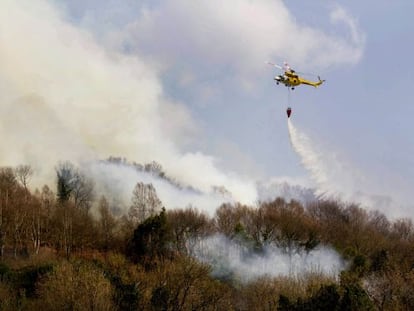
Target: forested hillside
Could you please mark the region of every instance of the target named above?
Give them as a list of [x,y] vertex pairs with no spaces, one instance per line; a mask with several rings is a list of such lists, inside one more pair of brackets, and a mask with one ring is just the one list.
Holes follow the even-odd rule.
[[[281,198],[251,206],[229,203],[218,206],[213,216],[207,215],[193,207],[184,206],[180,209],[165,209],[152,185],[138,182],[131,196],[131,203],[128,213],[120,213],[105,195],[94,192],[94,183],[71,165],[61,165],[56,168],[56,178],[49,183],[55,186],[31,191],[30,182],[33,171],[30,166],[0,167],[0,310],[414,310],[414,229],[411,219],[389,220],[379,212],[369,212],[355,205],[335,201],[317,200],[305,205],[293,200],[287,201]],[[270,247],[276,249],[292,261],[297,256],[308,255],[317,250],[328,248],[340,255],[342,264],[340,271],[328,273],[319,266],[304,272],[292,270],[279,274],[261,273],[245,279],[236,271],[222,265],[217,256],[208,260],[199,254],[210,237],[221,237],[250,256],[263,256]],[[276,268],[280,263],[277,256],[270,262]]]

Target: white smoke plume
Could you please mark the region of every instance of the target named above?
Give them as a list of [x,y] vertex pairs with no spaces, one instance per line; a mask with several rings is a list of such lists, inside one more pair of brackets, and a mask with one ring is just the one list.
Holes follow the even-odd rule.
[[194,189],[183,188],[173,184],[166,180],[147,172],[139,171],[128,165],[104,162],[98,162],[88,163],[83,169],[86,175],[95,181],[95,189],[96,193],[106,196],[109,200],[110,205],[113,209],[126,215],[131,204],[132,192],[137,182],[139,181],[145,184],[152,184],[156,190],[156,194],[166,209],[185,208],[190,206],[202,211],[212,217],[216,209],[224,202],[233,202],[233,198],[214,192],[212,188],[209,192],[201,192]]
[[256,191],[253,183],[218,169],[216,165],[217,159],[199,152],[182,152],[178,142],[195,130],[190,114],[183,106],[165,99],[156,67],[140,59],[139,55],[130,56],[110,51],[96,42],[90,33],[68,22],[60,9],[50,1],[12,0],[2,0],[0,4],[0,134],[2,145],[0,156],[0,165],[30,164],[34,168],[38,183],[53,182],[54,166],[60,161],[68,160],[78,164],[119,155],[140,163],[156,161],[162,164],[169,173],[185,185],[192,185],[202,191],[209,192],[212,185],[225,186],[237,201],[252,203],[256,198]]
[[343,201],[360,204],[366,208],[378,210],[382,212],[389,217],[405,217],[411,213],[407,208],[404,203],[398,202],[395,197],[391,197],[392,193],[383,193],[375,190],[371,185],[368,178],[359,170],[346,161],[340,156],[324,147],[300,130],[288,118],[288,126],[290,142],[294,150],[300,158],[302,164],[309,172],[312,179],[316,185],[316,194],[321,197],[338,199]]
[[262,252],[254,252],[246,246],[231,240],[221,235],[215,235],[206,238],[194,247],[193,252],[195,257],[201,261],[211,265],[214,276],[222,278],[231,277],[247,282],[263,276],[277,277],[280,276],[295,276],[302,275],[306,273],[322,273],[329,276],[337,277],[340,271],[346,269],[346,264],[334,250],[326,247],[317,248],[308,252],[298,249],[293,249],[290,254],[282,249],[275,246],[270,245],[264,248]]
[[[297,23],[282,1],[258,1],[238,0],[233,3],[223,3],[219,1],[202,1],[197,5],[187,0],[157,2],[152,5],[132,1],[118,2],[90,0],[86,5],[84,1],[22,0],[1,0],[0,5],[0,134],[1,143],[0,165],[30,164],[35,170],[33,185],[37,186],[54,181],[54,167],[58,162],[68,160],[87,170],[84,165],[91,165],[90,170],[99,178],[118,168],[101,168],[96,161],[112,156],[120,156],[139,163],[158,162],[183,185],[191,185],[209,197],[206,203],[199,203],[200,196],[194,199],[197,205],[210,206],[211,186],[224,186],[232,195],[233,199],[250,205],[258,198],[254,182],[218,167],[219,159],[198,151],[204,147],[183,149],[187,141],[199,141],[195,135],[199,130],[187,106],[169,99],[164,93],[163,75],[167,72],[185,88],[197,89],[205,87],[210,90],[221,85],[222,91],[227,89],[228,69],[241,80],[255,75],[259,70],[257,64],[268,58],[281,58],[288,48],[295,64],[306,64],[310,58],[327,66],[358,61],[364,48],[364,38],[352,17],[339,7],[331,11],[331,23],[344,23],[352,37],[335,35]],[[220,76],[226,76],[219,83],[205,84],[205,77],[200,80],[199,73],[205,72],[216,81],[218,68],[227,68],[220,71]],[[123,201],[129,200],[131,186],[137,182],[135,172],[126,173],[121,170],[126,176],[131,176]],[[77,24],[67,10],[74,7],[80,20]],[[176,205],[182,205],[189,201],[182,202],[177,198]],[[331,55],[330,59],[319,57],[327,54]],[[225,105],[239,105],[236,101]],[[228,161],[238,162],[234,156]],[[113,171],[112,176],[121,175]]]

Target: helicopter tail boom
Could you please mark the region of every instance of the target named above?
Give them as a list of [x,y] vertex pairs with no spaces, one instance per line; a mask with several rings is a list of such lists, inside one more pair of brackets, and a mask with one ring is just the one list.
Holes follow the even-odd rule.
[[300,83],[308,85],[313,86],[316,88],[325,82],[325,80],[321,80],[319,76],[318,78],[319,82],[314,82],[301,78],[299,78],[300,82]]

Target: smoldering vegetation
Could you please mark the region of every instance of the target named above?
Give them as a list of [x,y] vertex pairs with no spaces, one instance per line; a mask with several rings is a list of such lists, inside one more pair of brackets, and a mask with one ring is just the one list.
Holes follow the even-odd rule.
[[[0,154],[1,165],[16,165],[23,163],[31,165],[36,171],[33,181],[39,187],[53,179],[51,166],[60,161],[67,160],[79,166],[91,164],[95,167],[97,161],[112,155],[120,155],[144,164],[154,160],[161,163],[182,185],[195,187],[208,194],[212,185],[225,185],[238,201],[253,202],[256,198],[254,183],[246,178],[218,168],[216,158],[202,152],[203,146],[189,148],[188,143],[201,138],[196,134],[199,129],[186,106],[171,99],[165,92],[158,62],[147,60],[139,54],[124,53],[101,44],[95,36],[67,18],[65,8],[53,1],[7,1],[0,1],[0,29],[8,29],[0,35],[0,112],[3,117],[0,123],[0,136],[5,149]],[[35,29],[36,36],[26,36]],[[108,166],[105,172],[111,176],[111,170]]]
[[329,247],[320,246],[307,250],[294,243],[289,247],[278,247],[277,244],[267,244],[257,247],[257,245],[250,243],[240,236],[232,239],[220,234],[215,234],[199,241],[190,252],[200,261],[209,264],[212,268],[212,275],[220,279],[228,279],[235,278],[244,283],[266,276],[273,277],[283,276],[292,277],[315,273],[319,273],[331,277],[335,279],[344,268],[345,270],[346,263],[340,258],[339,254]]
[[[122,181],[110,191],[95,186],[99,183],[77,166],[67,162],[55,166],[55,179],[40,189],[31,190],[31,181],[35,174],[30,166],[0,167],[0,305],[3,310],[52,310],[70,308],[74,310],[94,309],[99,310],[306,310],[312,308],[323,310],[375,310],[413,309],[414,305],[412,266],[414,255],[414,228],[411,219],[396,219],[391,221],[378,211],[367,211],[354,204],[325,200],[315,200],[304,204],[297,201],[280,198],[251,205],[223,201],[207,210],[198,209],[195,205],[167,207],[159,196],[157,186],[145,180],[137,180],[131,191],[128,208],[120,208],[111,196],[122,186]],[[201,195],[201,191],[181,187],[166,175],[160,167],[153,163],[136,167],[143,174],[148,174],[180,191]]]
[[213,216],[215,208],[224,202],[234,201],[232,194],[223,186],[213,186],[207,191],[203,191],[194,187],[184,185],[177,180],[166,173],[162,165],[154,161],[147,163],[142,163],[130,162],[124,158],[111,157],[105,160],[89,162],[82,165],[82,169],[87,176],[94,180],[96,193],[101,193],[106,195],[109,204],[115,213],[126,214],[130,206],[131,200],[131,194],[138,181],[147,184],[153,185],[156,190],[157,195],[167,209],[190,206],[195,206]]

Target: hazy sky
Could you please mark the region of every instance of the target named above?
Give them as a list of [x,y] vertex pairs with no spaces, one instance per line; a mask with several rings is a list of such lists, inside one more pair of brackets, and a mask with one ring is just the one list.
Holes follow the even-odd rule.
[[[155,157],[169,169],[183,170],[190,161],[188,172],[199,166],[206,180],[187,174],[187,181],[202,184],[224,183],[242,193],[248,192],[238,179],[251,180],[287,177],[291,180],[314,182],[313,174],[302,166],[300,157],[290,144],[285,112],[288,98],[286,87],[274,85],[273,77],[278,71],[264,63],[269,60],[278,63],[287,60],[296,71],[316,73],[328,81],[318,89],[302,86],[291,93],[292,122],[308,139],[317,152],[336,164],[333,169],[327,161],[326,170],[337,169],[330,182],[338,184],[338,190],[356,176],[354,187],[364,193],[390,196],[399,203],[408,205],[414,182],[414,123],[412,119],[414,108],[411,98],[414,68],[413,21],[414,4],[409,1],[360,1],[244,0],[222,1],[166,0],[162,1],[114,0],[44,0],[35,2],[24,0],[3,0],[0,7],[4,14],[0,27],[0,91],[11,90],[1,96],[3,114],[15,109],[13,105],[4,103],[34,102],[26,97],[36,95],[37,106],[48,106],[48,101],[58,102],[59,91],[65,94],[60,107],[69,104],[80,113],[73,112],[76,122],[69,122],[60,130],[69,137],[75,131],[83,137],[76,145],[85,143],[101,156],[113,153],[130,157],[140,153],[139,161]],[[96,115],[94,126],[86,125],[85,112]],[[67,116],[67,110],[54,109],[47,109],[50,115]],[[43,70],[51,73],[35,80],[29,73]],[[139,136],[139,146],[132,152],[128,146],[135,136]],[[121,121],[111,126],[111,118],[127,118],[125,129]],[[101,140],[115,139],[115,144],[93,142],[97,134]],[[4,137],[11,127],[3,125],[0,134]],[[56,129],[62,125],[58,122],[47,126]],[[163,142],[155,146],[150,143],[151,139]],[[33,56],[33,63],[24,59]],[[56,82],[49,82],[60,75]],[[98,105],[104,99],[105,106]],[[3,164],[9,159],[3,156]]]

